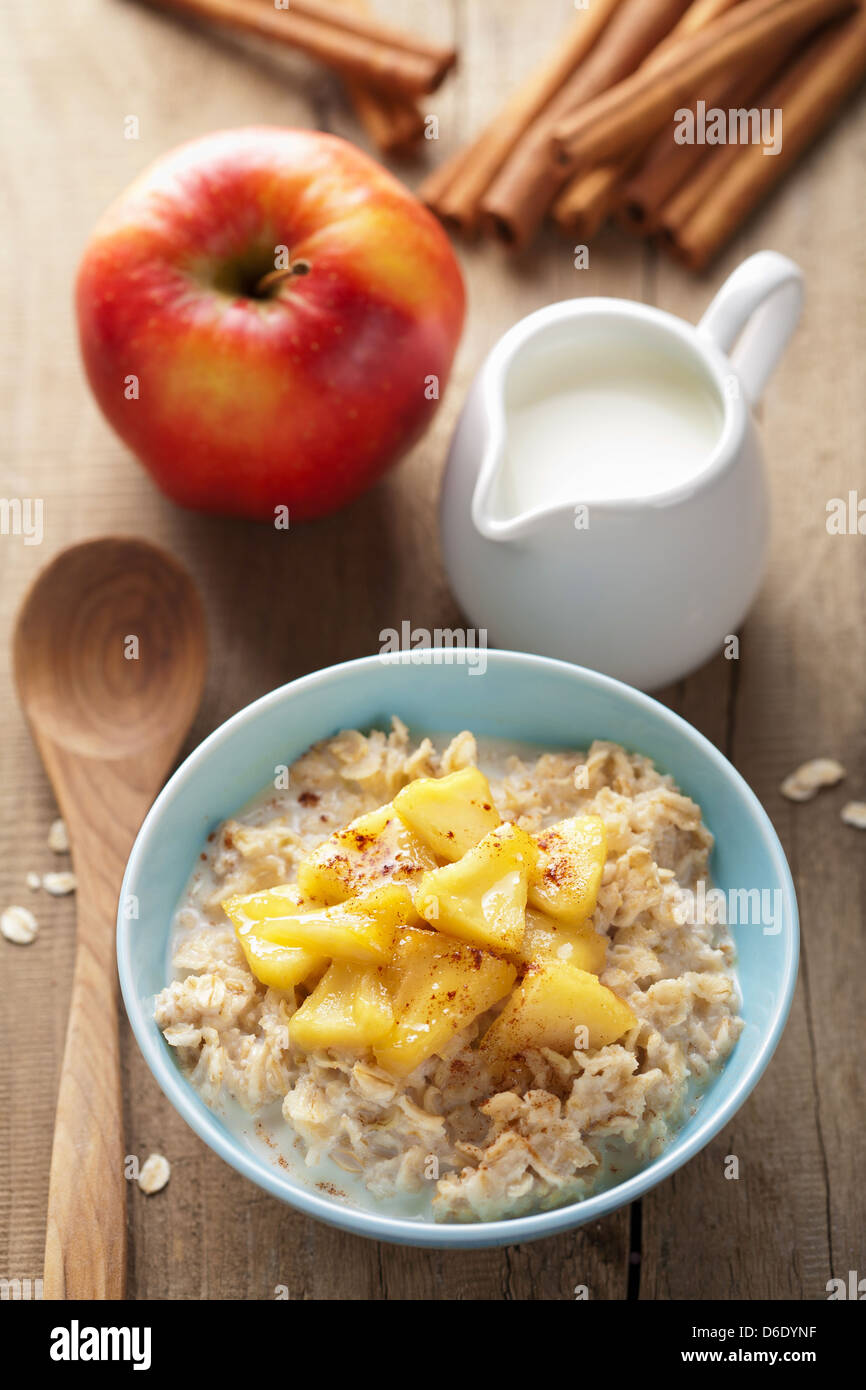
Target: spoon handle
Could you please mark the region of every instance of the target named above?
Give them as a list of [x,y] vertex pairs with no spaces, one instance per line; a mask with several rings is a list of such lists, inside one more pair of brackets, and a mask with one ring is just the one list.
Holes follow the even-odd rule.
[[60,1081],[50,1173],[43,1288],[46,1299],[121,1299],[125,1295],[127,1230],[115,937],[117,906],[124,867],[142,819],[152,799],[152,791],[136,785],[140,767],[119,761],[111,769],[69,756],[42,741],[41,750],[69,830],[77,882],[77,947],[71,1001]]
[[43,1286],[45,1299],[123,1299],[126,1276],[126,1205],[116,979],[112,932],[117,900],[108,875],[87,873],[76,859],[79,901],[78,941],[67,1030],[57,1106],[50,1174]]

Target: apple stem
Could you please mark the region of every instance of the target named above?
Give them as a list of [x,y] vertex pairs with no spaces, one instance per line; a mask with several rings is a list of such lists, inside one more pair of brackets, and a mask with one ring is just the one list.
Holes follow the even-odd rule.
[[254,293],[256,297],[264,297],[278,285],[294,277],[307,275],[311,268],[309,261],[300,260],[290,263],[287,267],[273,270],[264,275],[256,284]]

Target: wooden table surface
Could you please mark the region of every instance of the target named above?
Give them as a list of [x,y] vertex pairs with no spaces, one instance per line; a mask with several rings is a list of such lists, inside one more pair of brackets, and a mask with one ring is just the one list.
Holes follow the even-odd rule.
[[[742,256],[767,246],[794,256],[807,274],[807,304],[801,330],[765,397],[763,425],[772,479],[774,531],[768,578],[741,635],[740,661],[719,658],[660,696],[719,745],[753,786],[779,830],[795,876],[804,927],[801,973],[790,1022],[767,1074],[731,1124],[692,1162],[634,1206],[569,1235],[524,1246],[459,1254],[378,1245],[319,1225],[266,1196],[208,1151],[163,1098],[123,1023],[127,1153],[163,1152],[172,1160],[171,1184],[156,1198],[129,1186],[130,1294],[137,1298],[271,1298],[280,1284],[296,1299],[568,1299],[584,1284],[591,1298],[824,1298],[827,1279],[866,1272],[866,1187],[862,1179],[864,1071],[861,1060],[866,838],[838,819],[844,799],[865,796],[866,537],[827,534],[825,503],[856,488],[866,497],[864,358],[866,350],[866,242],[862,236],[864,102],[855,103],[703,279],[695,279],[614,230],[595,239],[589,270],[574,270],[569,246],[550,235],[517,262],[490,245],[460,250],[469,288],[469,319],[451,386],[430,434],[386,482],[334,519],[285,532],[182,513],[159,495],[100,418],[82,379],[71,307],[71,279],[89,228],[108,201],[163,149],[210,129],[256,122],[311,126],[361,138],[334,80],[316,66],[122,0],[72,0],[50,11],[22,0],[5,0],[2,17],[4,220],[0,496],[43,498],[46,531],[41,546],[0,535],[0,906],[22,901],[38,913],[42,933],[26,950],[0,940],[0,1277],[40,1276],[52,1125],[74,950],[75,899],[28,894],[24,874],[56,867],[45,840],[56,809],[12,692],[7,638],[24,586],[57,549],[83,538],[111,532],[142,534],[168,547],[191,569],[207,601],[213,660],[206,696],[189,747],[247,701],[304,672],[379,649],[379,630],[407,619],[429,629],[460,624],[438,557],[435,502],[446,445],[469,380],[495,337],[525,312],[561,298],[586,294],[629,295],[694,319]],[[381,12],[460,43],[462,68],[427,105],[441,120],[436,159],[474,132],[514,82],[551,47],[571,10],[567,0],[540,6],[529,0],[380,0]],[[804,807],[781,799],[778,783],[800,761],[819,754],[838,756],[849,770],[847,782]],[[725,1180],[725,1158],[739,1157],[739,1180]],[[129,115],[139,118],[139,139],[124,138]]]

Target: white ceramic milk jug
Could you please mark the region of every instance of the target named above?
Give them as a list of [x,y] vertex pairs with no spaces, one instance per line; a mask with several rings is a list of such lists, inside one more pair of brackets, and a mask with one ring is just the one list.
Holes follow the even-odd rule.
[[763,458],[751,413],[797,322],[802,302],[802,275],[796,264],[766,250],[747,259],[727,280],[696,327],[656,308],[625,300],[589,297],[549,305],[516,324],[490,352],[471,388],[452,442],[440,503],[444,558],[455,594],[474,625],[487,630],[489,644],[565,658],[650,690],[680,677],[719,651],[744,618],[762,577],[768,530],[768,503]]

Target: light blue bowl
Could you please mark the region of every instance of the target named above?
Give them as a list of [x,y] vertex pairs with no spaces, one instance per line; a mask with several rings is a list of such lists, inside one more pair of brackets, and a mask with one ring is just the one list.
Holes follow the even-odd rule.
[[[310,1216],[372,1238],[418,1246],[469,1248],[518,1243],[563,1231],[597,1219],[641,1195],[684,1164],[726,1125],[760,1078],[782,1034],[796,980],[799,918],[791,875],[775,831],[753,792],[719,751],[688,724],[649,697],[605,676],[557,661],[519,653],[489,651],[483,675],[466,665],[436,664],[436,653],[412,653],[412,664],[387,664],[376,656],[319,671],[276,690],[234,715],[191,754],[158,797],[135,842],[124,879],[121,904],[136,896],[140,917],[118,922],[118,961],[123,997],[136,1038],[155,1077],[172,1104],[211,1148],[262,1188]],[[717,841],[711,866],[714,884],[723,890],[759,889],[776,894],[781,926],[775,935],[753,925],[734,927],[745,1028],[728,1062],[704,1094],[696,1110],[659,1158],[619,1185],[568,1207],[505,1221],[467,1225],[391,1216],[374,1207],[347,1206],[315,1189],[315,1171],[309,1185],[245,1145],[221,1117],[206,1106],[181,1073],[152,1016],[153,997],[169,980],[169,937],[173,913],[208,833],[272,781],[277,764],[288,764],[314,742],[347,727],[387,727],[392,712],[420,731],[457,731],[466,727],[478,734],[535,742],[550,747],[586,747],[595,738],[610,739],[649,756],[698,802]]]

